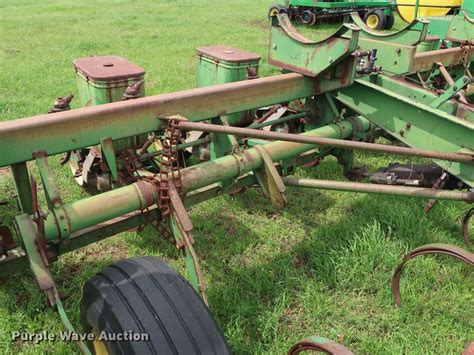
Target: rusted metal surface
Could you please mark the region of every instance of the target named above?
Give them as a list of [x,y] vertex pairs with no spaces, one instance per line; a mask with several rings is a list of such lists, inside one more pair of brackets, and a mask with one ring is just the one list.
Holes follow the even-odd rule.
[[320,352],[333,355],[353,355],[354,353],[342,345],[327,339],[319,337],[310,337],[301,341],[296,344],[289,350],[288,355],[296,355],[305,352],[313,353],[314,352]]
[[220,45],[215,45],[217,46],[201,47],[197,48],[198,56],[206,56],[218,61],[224,61],[234,63],[238,63],[253,62],[261,60],[261,56],[254,53],[242,50],[228,46]]
[[170,215],[170,198],[169,193],[170,181],[171,181],[181,197],[183,197],[183,188],[181,180],[180,164],[179,159],[179,150],[178,146],[180,142],[181,133],[177,127],[176,123],[181,117],[175,116],[168,121],[168,127],[166,130],[164,138],[161,142],[163,148],[161,157],[160,178],[159,182],[160,188],[160,193],[159,204],[163,217],[166,217]]
[[48,113],[54,113],[66,111],[71,110],[70,104],[72,100],[75,97],[71,94],[66,97],[57,97],[51,109]]
[[36,238],[35,242],[38,253],[40,254],[46,267],[50,264],[48,263],[53,260],[54,256],[52,252],[48,250],[45,232],[45,227],[44,222],[45,218],[44,214],[41,209],[39,204],[37,192],[37,184],[35,179],[32,175],[30,179],[32,200],[33,214],[32,219],[36,226]]
[[327,180],[307,179],[300,179],[289,177],[282,177],[283,181],[287,186],[292,186],[342,191],[368,193],[374,193],[405,196],[423,198],[430,198],[444,200],[465,201],[463,202],[474,203],[474,192],[462,192],[442,190],[434,190],[430,188],[424,188],[401,186],[395,186],[364,183],[348,182]]
[[281,209],[285,208],[287,204],[287,200],[284,194],[286,189],[286,188],[270,156],[263,146],[254,146],[260,156],[263,163],[261,168],[254,171],[254,174],[263,192],[270,201],[273,207],[277,209]]
[[409,260],[422,255],[440,254],[454,257],[468,264],[472,267],[474,266],[474,254],[456,246],[447,244],[430,244],[419,247],[413,250],[403,258],[402,262],[395,271],[392,278],[391,287],[395,305],[399,307],[401,306],[400,286],[400,280],[405,266]]
[[8,254],[8,250],[12,249],[15,245],[12,232],[11,231],[7,226],[1,225],[0,226],[0,256],[7,256]]
[[[449,178],[449,174],[447,172],[443,172],[439,179],[433,184],[432,189],[435,190],[443,189],[446,185],[447,182]],[[431,211],[437,203],[437,200],[430,200],[426,206],[425,205],[424,212],[427,213],[427,214],[431,212]]]
[[462,223],[463,238],[464,240],[465,245],[468,246],[470,245],[469,232],[469,223],[471,218],[474,214],[474,208],[473,208],[469,210],[463,218]]
[[292,142],[351,149],[357,149],[376,152],[396,154],[460,162],[474,163],[474,156],[469,154],[453,153],[440,152],[411,148],[370,143],[341,140],[339,139],[324,138],[304,136],[295,134],[266,131],[262,131],[253,129],[224,126],[183,121],[176,122],[180,129],[191,130],[197,130],[207,132],[221,133],[239,136],[257,138],[269,140],[278,140]]
[[413,63],[412,72],[421,72],[431,70],[436,63],[441,63],[445,66],[450,66],[462,64],[467,62],[470,55],[474,53],[474,46],[466,46],[462,47],[458,47],[425,52],[417,53],[414,58]]
[[[204,302],[208,304],[206,289],[207,289],[204,279],[198,256],[194,249],[193,244],[195,243],[193,233],[193,225],[184,205],[178,190],[172,180],[169,185],[169,193],[171,208],[171,212],[172,216],[171,221],[171,227],[177,240],[177,244],[180,249],[184,249],[188,271],[192,284],[202,297]],[[181,242],[183,246],[179,246]]]
[[124,101],[134,99],[136,99],[142,96],[142,93],[141,88],[144,84],[144,80],[142,79],[133,84],[132,84],[127,87],[122,99]]
[[[348,62],[351,75],[342,75],[337,79],[345,79],[349,78],[349,82],[352,81],[355,67],[355,62],[352,53],[357,49],[358,39],[360,29],[356,26],[352,24],[344,24],[333,34],[329,37],[320,41],[316,41],[310,40],[301,35],[294,27],[286,14],[280,14],[272,18],[272,22],[268,63],[277,67],[294,72],[303,74],[310,77],[315,77],[324,72],[329,70],[344,61]],[[335,84],[341,88],[341,82]]]
[[131,63],[124,59],[118,56],[102,56],[98,57],[89,57],[77,59],[73,61],[76,70],[81,72],[86,77],[93,80],[100,81],[117,80],[143,76],[145,72],[143,68]]
[[474,355],[474,342],[471,342],[466,348],[463,352],[462,355]]
[[[449,73],[446,68],[442,63],[436,63],[438,66],[439,71],[445,80],[448,85],[452,86],[455,84],[454,80]],[[466,99],[464,95],[460,92],[456,93],[459,95],[459,101],[465,104],[470,105],[468,101]]]
[[52,115],[44,115],[0,123],[0,148],[16,146],[9,154],[0,156],[0,167],[31,160],[33,152],[42,147],[51,155],[98,144],[103,137],[109,137],[113,133],[114,140],[150,133],[157,130],[158,118],[179,113],[191,121],[200,121],[226,114],[234,113],[313,95],[314,91],[313,81],[299,74],[284,74],[271,77],[189,90],[156,96],[152,96],[63,112]]

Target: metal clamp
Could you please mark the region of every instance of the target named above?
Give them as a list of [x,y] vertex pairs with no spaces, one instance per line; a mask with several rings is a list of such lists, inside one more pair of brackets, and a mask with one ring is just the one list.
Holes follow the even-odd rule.
[[286,188],[270,156],[264,147],[258,145],[254,147],[256,149],[262,160],[262,167],[254,171],[258,183],[264,194],[270,201],[273,207],[277,209],[283,209],[287,204],[287,200],[284,194]]

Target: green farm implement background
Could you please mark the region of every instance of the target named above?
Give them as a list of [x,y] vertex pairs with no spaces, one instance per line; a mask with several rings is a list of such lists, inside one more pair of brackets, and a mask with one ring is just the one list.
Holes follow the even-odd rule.
[[[444,353],[458,354],[474,339],[473,298],[474,276],[467,266],[450,259],[426,257],[413,262],[402,282],[403,308],[393,309],[389,283],[393,270],[406,252],[423,244],[441,242],[463,246],[458,220],[469,207],[444,201],[427,216],[423,213],[424,201],[405,198],[288,188],[289,208],[276,213],[258,190],[250,190],[233,197],[226,196],[198,205],[190,211],[195,228],[196,247],[205,273],[210,307],[235,353],[285,353],[291,345],[305,336],[317,334],[343,343],[357,353]],[[78,95],[72,63],[74,59],[91,55],[119,55],[146,69],[146,95],[171,92],[196,86],[196,47],[223,44],[258,53],[262,56],[260,76],[276,74],[276,70],[267,64],[269,25],[266,15],[269,4],[268,0],[130,1],[51,1],[3,0],[0,4],[0,121],[47,113],[56,96]],[[78,324],[80,294],[83,282],[110,263],[133,255],[159,255],[181,272],[186,273],[180,254],[149,227],[138,234],[126,233],[62,257],[52,267],[59,289],[68,297],[64,303],[73,323]],[[14,277],[0,291],[0,353],[69,353],[77,351],[76,346],[63,343],[11,341],[11,332],[15,330],[33,333],[45,330],[59,333],[63,328],[56,315],[48,309],[31,273],[27,270],[19,277]],[[8,224],[16,213],[13,200],[14,190],[9,171],[0,169],[0,199],[9,203],[0,207],[0,224]],[[86,196],[56,157],[53,166],[65,203]],[[299,172],[300,177],[342,179],[342,169],[333,158],[327,158],[319,168]],[[394,160],[357,152],[357,164],[377,168]],[[335,28],[326,24],[317,34],[315,29],[305,29],[304,34],[313,37],[324,37]],[[76,97],[73,107],[80,105]],[[412,161],[400,157],[399,162]]]

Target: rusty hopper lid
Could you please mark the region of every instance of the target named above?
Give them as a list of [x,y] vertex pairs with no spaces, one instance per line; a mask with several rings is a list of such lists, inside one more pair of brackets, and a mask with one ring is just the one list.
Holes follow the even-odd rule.
[[258,61],[262,58],[260,55],[250,52],[244,51],[236,48],[220,45],[215,46],[203,47],[197,48],[198,55],[203,55],[212,58],[216,60],[234,63],[253,62]]
[[118,56],[96,56],[92,57],[82,58],[74,60],[73,63],[77,71],[81,72],[82,74],[90,79],[98,81],[116,80],[132,78],[137,78],[143,76],[145,72],[143,68],[129,62],[123,58]]

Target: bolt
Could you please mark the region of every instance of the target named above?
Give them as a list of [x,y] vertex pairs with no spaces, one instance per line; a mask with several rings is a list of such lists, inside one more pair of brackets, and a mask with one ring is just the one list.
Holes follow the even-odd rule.
[[404,136],[405,132],[404,130],[400,130],[399,133],[402,137]]
[[401,53],[401,49],[399,48],[397,48],[396,51],[397,54]]
[[411,128],[411,124],[409,123],[406,124],[406,129],[410,129]]
[[275,43],[273,46],[274,51],[275,50],[277,49],[277,45]]

